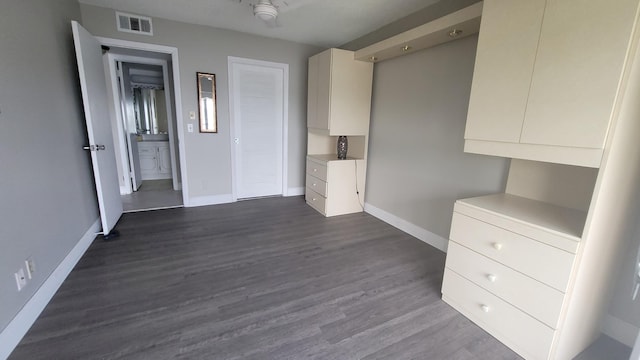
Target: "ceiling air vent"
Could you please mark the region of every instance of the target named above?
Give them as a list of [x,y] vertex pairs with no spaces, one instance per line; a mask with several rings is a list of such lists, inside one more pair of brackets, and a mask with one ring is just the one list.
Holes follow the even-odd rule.
[[117,27],[118,31],[141,34],[149,35],[153,35],[152,26],[152,22],[151,18],[143,16],[136,15],[124,13],[116,12],[116,17]]

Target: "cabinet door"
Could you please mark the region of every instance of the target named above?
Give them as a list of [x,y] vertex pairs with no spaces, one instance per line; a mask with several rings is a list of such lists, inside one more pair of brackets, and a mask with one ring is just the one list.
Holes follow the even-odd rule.
[[334,49],[332,55],[331,63],[330,106],[330,120],[329,127],[331,135],[359,135],[368,133],[370,116],[372,89],[373,63],[354,60],[354,52]]
[[157,176],[158,172],[157,147],[139,146],[139,153],[140,171],[142,180],[148,180],[153,179]]
[[159,173],[167,175],[167,174],[171,174],[171,165],[170,150],[168,144],[167,145],[159,146],[158,149],[158,157]]
[[307,108],[307,126],[313,128],[318,127],[317,112],[317,98],[318,90],[317,92],[318,72],[318,55],[309,58],[308,63],[308,95]]
[[318,69],[318,74],[316,83],[317,99],[317,112],[316,110],[317,117],[315,122],[311,127],[319,129],[328,130],[329,128],[329,119],[331,115],[330,109],[331,105],[330,100],[331,76],[332,50],[327,50],[317,55]]
[[638,0],[548,0],[531,87],[530,95],[522,133],[521,142],[525,143],[590,148],[603,148],[615,101],[638,4]]
[[484,0],[483,11],[466,126],[465,139],[485,140],[507,142],[519,142],[536,55],[538,41],[546,0]]

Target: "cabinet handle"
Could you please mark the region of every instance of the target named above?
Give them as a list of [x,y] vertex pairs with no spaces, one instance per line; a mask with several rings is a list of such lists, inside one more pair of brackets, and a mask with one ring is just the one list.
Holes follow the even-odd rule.
[[312,186],[315,187],[316,187],[316,183],[313,183]]
[[491,310],[489,306],[487,305],[483,305],[485,304],[481,305],[481,310],[486,313],[487,313]]
[[314,167],[313,172],[317,172],[317,169],[315,168]]
[[312,202],[313,200],[315,203],[316,199],[317,198],[312,198]]
[[487,277],[487,279],[491,282],[495,282],[496,280],[496,275],[492,274],[488,274]]
[[501,243],[495,242],[492,244],[495,249],[497,250],[501,250],[503,245]]

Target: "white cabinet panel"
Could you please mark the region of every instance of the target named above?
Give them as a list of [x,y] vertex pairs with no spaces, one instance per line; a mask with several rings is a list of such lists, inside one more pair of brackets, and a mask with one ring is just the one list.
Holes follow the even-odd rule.
[[637,0],[548,0],[546,9],[524,123],[521,142],[525,143],[588,148],[603,148],[610,121],[613,115],[614,103],[616,99],[636,14]]
[[476,58],[465,134],[464,138],[510,142],[519,142],[536,54],[537,45],[544,12],[545,0],[485,0]]

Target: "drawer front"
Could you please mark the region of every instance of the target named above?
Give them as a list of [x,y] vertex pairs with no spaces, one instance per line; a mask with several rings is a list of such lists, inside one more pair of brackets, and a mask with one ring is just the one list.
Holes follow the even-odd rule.
[[138,149],[139,154],[155,155],[156,153],[156,147],[154,146],[139,146]]
[[452,222],[450,239],[496,261],[544,283],[565,293],[567,287],[574,258],[573,254],[550,246],[461,214],[454,212]]
[[556,330],[564,295],[563,293],[529,277],[517,272],[486,257],[453,242],[449,242],[446,261],[446,267],[488,291]]
[[326,214],[326,210],[325,205],[326,200],[325,198],[308,187],[306,189],[305,198],[306,202],[315,209],[323,214]]
[[550,351],[554,334],[554,330],[514,307],[450,270],[446,269],[443,282],[443,300],[451,305],[457,310],[523,357],[527,359],[547,359]]
[[321,180],[326,181],[327,179],[327,169],[326,165],[320,164],[311,160],[307,159],[307,173]]
[[327,184],[326,182],[308,174],[307,173],[306,180],[306,186],[324,197],[327,197]]

